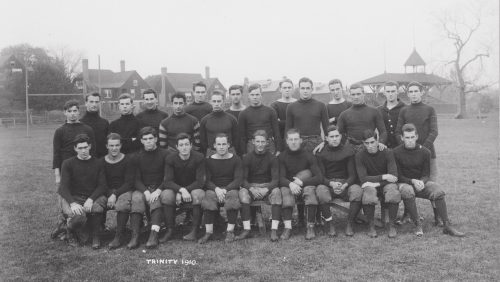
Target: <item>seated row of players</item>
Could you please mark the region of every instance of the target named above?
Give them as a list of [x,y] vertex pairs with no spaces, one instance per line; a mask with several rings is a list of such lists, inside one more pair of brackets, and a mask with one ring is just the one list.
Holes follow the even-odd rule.
[[[318,204],[325,218],[327,234],[332,237],[336,235],[329,206],[331,199],[337,197],[351,202],[345,234],[353,237],[353,221],[362,206],[368,220],[370,237],[378,236],[374,227],[374,212],[378,199],[388,205],[390,219],[388,236],[392,238],[397,234],[394,224],[399,202],[403,199],[420,237],[423,233],[415,202],[415,196],[434,201],[440,217],[444,220],[444,233],[456,236],[464,236],[449,225],[443,191],[436,183],[429,181],[430,150],[416,144],[418,136],[415,126],[408,124],[403,127],[403,144],[393,151],[386,149],[380,151],[376,134],[369,129],[364,132],[362,138],[365,149],[356,154],[352,146],[341,142],[342,137],[336,126],[330,126],[327,131],[327,148],[320,152],[317,160],[313,155],[302,148],[302,139],[297,129],[289,129],[286,134],[287,149],[276,159],[267,149],[269,137],[265,131],[259,130],[254,133],[252,140],[254,150],[243,157],[243,161],[235,154],[229,152],[230,142],[227,134],[217,134],[214,139],[215,153],[206,159],[203,155],[192,150],[192,141],[188,134],[180,133],[176,139],[176,152],[170,152],[157,146],[156,131],[150,127],[141,128],[139,136],[144,149],[133,155],[126,155],[120,152],[122,137],[112,132],[107,138],[108,153],[101,161],[88,154],[91,147],[89,136],[79,134],[73,144],[78,156],[63,161],[59,191],[62,212],[67,219],[67,230],[70,241],[74,241],[73,232],[79,233],[88,217],[92,233],[92,248],[99,248],[100,215],[108,208],[115,208],[117,212],[117,226],[115,238],[110,244],[110,249],[119,247],[129,217],[133,236],[127,246],[131,250],[139,245],[139,232],[143,214],[149,209],[151,216],[151,231],[145,247],[153,248],[171,239],[175,221],[175,208],[183,203],[191,203],[193,210],[193,223],[191,232],[182,239],[196,241],[203,209],[205,220],[205,235],[199,239],[198,243],[206,243],[213,236],[213,222],[220,205],[224,204],[228,217],[226,241],[248,238],[250,231],[250,205],[253,200],[260,200],[269,197],[272,215],[271,240],[276,242],[279,238],[277,232],[280,219],[285,224],[281,237],[284,241],[290,237],[292,228],[292,212],[298,198],[302,198],[306,207],[307,220],[306,239],[315,238],[314,222]],[[236,237],[233,232],[240,209],[244,231]],[[167,227],[165,235],[158,237],[162,219]],[[358,185],[356,171],[360,180]]]

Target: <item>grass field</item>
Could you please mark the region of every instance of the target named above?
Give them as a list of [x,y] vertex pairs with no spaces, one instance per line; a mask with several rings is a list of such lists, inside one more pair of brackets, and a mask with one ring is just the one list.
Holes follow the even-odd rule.
[[[109,251],[105,248],[95,251],[88,246],[72,248],[60,241],[50,240],[49,235],[57,219],[56,196],[51,167],[52,137],[55,126],[36,127],[29,138],[25,138],[25,130],[21,127],[0,129],[0,144],[2,160],[0,166],[0,224],[0,280],[104,280],[120,280],[131,281],[155,279],[182,281],[233,280],[247,281],[294,280],[316,281],[321,280],[420,281],[441,280],[500,281],[500,234],[498,132],[499,126],[497,116],[484,121],[439,119],[440,133],[436,143],[438,155],[439,181],[445,187],[450,218],[459,230],[466,232],[466,238],[453,238],[442,234],[440,228],[434,227],[432,210],[428,201],[418,200],[419,211],[424,218],[424,237],[415,237],[409,224],[400,228],[397,239],[388,239],[385,231],[379,229],[379,238],[371,239],[365,234],[367,226],[357,224],[355,237],[351,238],[344,237],[345,218],[336,216],[337,228],[341,235],[333,240],[323,235],[312,241],[304,241],[303,230],[295,231],[293,238],[287,242],[271,243],[267,237],[255,236],[247,241],[227,244],[220,240],[202,246],[177,239],[151,251],[141,248],[131,251],[124,249]],[[148,264],[148,259],[177,259],[177,264]],[[182,264],[182,260],[196,260],[196,265]]]

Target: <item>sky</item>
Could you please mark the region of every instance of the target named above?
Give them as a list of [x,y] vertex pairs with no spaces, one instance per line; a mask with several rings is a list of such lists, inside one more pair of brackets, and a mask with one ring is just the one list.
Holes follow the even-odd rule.
[[[218,77],[225,86],[242,82],[246,76],[251,80],[280,79],[285,75],[295,81],[305,76],[317,82],[327,82],[333,78],[340,78],[347,85],[385,72],[404,72],[403,64],[415,47],[427,64],[427,72],[447,77],[451,65],[445,63],[454,57],[454,44],[447,39],[438,19],[446,17],[459,17],[461,22],[472,24],[481,6],[481,25],[465,52],[465,59],[488,48],[490,57],[472,66],[480,84],[499,84],[499,6],[496,0],[380,0],[376,1],[278,0],[213,0],[155,1],[151,0],[133,1],[126,0],[116,1],[56,1],[0,0],[3,13],[0,22],[2,29],[0,48],[21,43],[25,43],[55,51],[64,49],[89,59],[89,68],[98,68],[98,54],[101,59],[101,68],[119,71],[120,60],[125,60],[127,70],[137,70],[143,78],[160,73],[161,67],[167,67],[168,72],[205,73],[205,66],[210,66],[210,77]],[[25,14],[21,19],[19,12]]]

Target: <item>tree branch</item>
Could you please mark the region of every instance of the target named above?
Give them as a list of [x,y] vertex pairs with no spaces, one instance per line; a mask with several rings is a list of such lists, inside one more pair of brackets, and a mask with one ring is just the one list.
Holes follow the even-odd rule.
[[460,66],[460,71],[463,71],[469,64],[482,57],[489,57],[489,54],[487,53],[480,53],[482,54],[477,54],[472,58],[465,62],[462,66],[461,68]]

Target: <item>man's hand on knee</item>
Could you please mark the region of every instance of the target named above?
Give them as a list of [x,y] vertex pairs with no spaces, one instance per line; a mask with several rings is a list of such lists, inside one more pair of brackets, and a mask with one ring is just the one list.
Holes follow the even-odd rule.
[[289,186],[291,191],[293,195],[299,195],[301,193],[302,189],[299,185],[294,182],[291,182]]
[[114,208],[114,207],[116,203],[116,196],[117,195],[113,194],[108,198],[107,205],[107,207],[110,209]]
[[75,202],[74,202],[70,204],[70,208],[73,213],[77,215],[84,215],[85,213],[85,212],[82,206],[79,204]]
[[420,190],[424,189],[425,185],[423,181],[416,179],[412,179],[411,181],[417,191],[422,191]]
[[92,209],[93,201],[92,199],[88,198],[85,202],[83,206],[83,208],[85,212],[90,213]]
[[260,198],[263,196],[260,194],[260,190],[254,187],[250,187],[249,190],[252,195],[253,198],[256,199]]
[[151,192],[150,199],[149,203],[152,204],[157,200],[158,200],[159,197],[161,193],[161,190],[160,189],[156,189],[152,194]]
[[192,198],[189,192],[186,188],[183,187],[179,189],[179,192],[181,192],[182,198],[183,201],[187,203],[188,203],[192,202]]
[[395,176],[391,174],[384,174],[382,177],[382,179],[388,181],[388,182],[393,183],[397,182],[398,178]]

